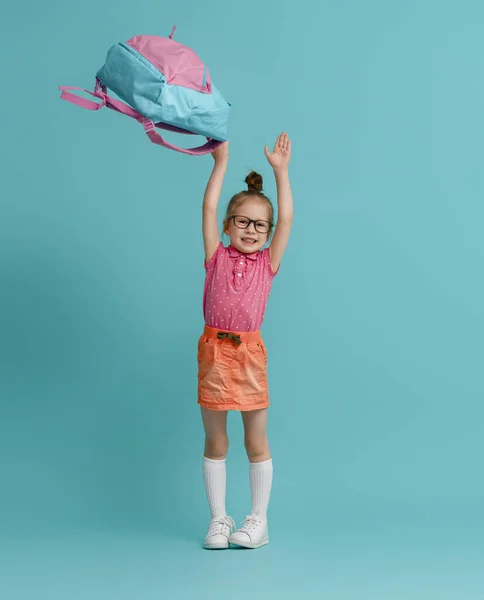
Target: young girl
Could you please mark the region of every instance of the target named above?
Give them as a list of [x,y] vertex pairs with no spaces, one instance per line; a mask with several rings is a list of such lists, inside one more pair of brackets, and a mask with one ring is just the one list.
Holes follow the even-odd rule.
[[[213,153],[215,164],[206,188],[203,204],[203,233],[206,275],[203,303],[205,327],[198,345],[198,396],[205,433],[203,468],[205,487],[212,517],[204,545],[208,549],[223,549],[232,544],[249,548],[257,548],[268,543],[267,511],[272,483],[272,461],[266,432],[269,402],[267,376],[267,354],[260,331],[273,279],[277,272],[289,238],[293,216],[293,204],[288,172],[292,144],[284,132],[278,137],[272,153],[265,146],[265,154],[274,172],[277,189],[278,223],[274,230],[273,204],[262,192],[262,177],[253,171],[246,179],[248,189],[237,194],[230,200],[223,226],[224,233],[230,237],[230,245],[226,247],[220,241],[217,219],[217,208],[228,161],[228,143],[223,144]],[[234,532],[235,522],[226,513],[225,500],[226,494],[227,414],[229,410],[241,411],[245,434],[245,446],[250,465],[252,508],[241,529]],[[271,240],[270,247],[262,249]]]

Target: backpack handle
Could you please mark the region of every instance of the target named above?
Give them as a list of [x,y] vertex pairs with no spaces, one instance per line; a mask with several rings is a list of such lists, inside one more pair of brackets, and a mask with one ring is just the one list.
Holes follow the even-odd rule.
[[[200,146],[188,149],[182,148],[168,142],[156,131],[156,127],[179,133],[195,135],[193,132],[188,131],[163,123],[155,123],[126,104],[116,99],[109,97],[104,90],[106,89],[97,79],[95,91],[91,92],[83,88],[68,86],[58,86],[62,93],[60,98],[79,106],[91,110],[98,110],[104,106],[135,119],[140,122],[143,126],[147,135],[152,142],[163,147],[193,156],[202,155],[212,152],[224,142],[207,138],[207,143]],[[100,103],[93,102],[71,93],[67,90],[82,90],[93,96],[101,99]]]

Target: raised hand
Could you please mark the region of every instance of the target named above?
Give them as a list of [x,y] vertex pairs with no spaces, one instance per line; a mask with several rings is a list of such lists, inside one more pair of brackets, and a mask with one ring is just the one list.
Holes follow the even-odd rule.
[[287,168],[289,164],[291,156],[291,142],[288,137],[288,136],[285,132],[278,136],[272,153],[269,151],[269,147],[265,146],[265,154],[268,161],[274,170]]
[[223,162],[228,160],[228,146],[229,142],[227,141],[226,141],[215,149],[212,153],[212,155],[216,163]]

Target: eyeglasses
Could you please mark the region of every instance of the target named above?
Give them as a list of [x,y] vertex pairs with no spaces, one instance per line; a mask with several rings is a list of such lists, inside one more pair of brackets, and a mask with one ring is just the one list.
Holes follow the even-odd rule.
[[273,223],[263,220],[252,220],[248,218],[243,216],[236,215],[228,218],[233,220],[235,226],[241,229],[247,229],[253,222],[257,232],[262,233],[268,233],[271,229],[273,227]]

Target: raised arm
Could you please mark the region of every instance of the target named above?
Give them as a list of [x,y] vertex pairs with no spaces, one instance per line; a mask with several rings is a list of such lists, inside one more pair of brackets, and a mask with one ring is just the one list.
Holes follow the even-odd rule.
[[271,265],[274,272],[278,269],[288,242],[292,225],[293,217],[293,202],[290,184],[288,168],[291,156],[291,143],[286,133],[282,133],[278,138],[276,142],[272,154],[267,146],[265,148],[265,154],[274,171],[277,191],[278,215],[277,224],[270,247],[270,251]]
[[220,242],[217,214],[217,209],[228,162],[228,142],[225,142],[212,153],[215,163],[206,188],[203,201],[202,214],[202,226],[205,255],[205,259],[207,262],[211,259],[217,248]]

